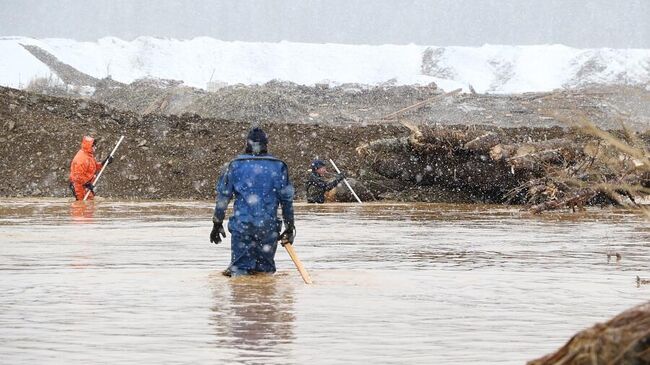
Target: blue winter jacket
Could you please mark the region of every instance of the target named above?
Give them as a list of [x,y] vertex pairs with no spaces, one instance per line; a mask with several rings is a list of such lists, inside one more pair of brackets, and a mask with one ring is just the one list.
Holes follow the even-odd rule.
[[244,154],[238,156],[229,163],[225,171],[219,178],[216,185],[216,205],[214,215],[218,220],[223,221],[228,204],[234,195],[235,199],[233,215],[230,219],[229,226],[231,230],[241,231],[245,226],[266,227],[277,227],[277,206],[282,205],[282,218],[286,224],[294,224],[293,199],[294,189],[289,179],[287,164],[271,155],[254,155]]

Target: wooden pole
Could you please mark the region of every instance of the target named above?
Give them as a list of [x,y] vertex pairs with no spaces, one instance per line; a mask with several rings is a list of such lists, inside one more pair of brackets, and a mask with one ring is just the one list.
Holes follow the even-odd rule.
[[419,108],[430,102],[443,97],[453,95],[463,90],[460,88],[450,92],[437,95],[431,98],[424,100],[402,109],[387,115],[379,119],[389,119],[408,111]]
[[[118,142],[112,151],[109,156],[109,158],[113,156],[119,146],[124,138],[124,136],[121,136]],[[102,166],[102,168],[97,176],[93,182],[93,185],[96,185],[103,172],[107,165],[108,164],[106,164]],[[91,191],[89,190],[85,195],[83,199],[85,201],[88,197]]]
[[[347,179],[344,178],[343,180],[346,185],[349,189],[358,202],[361,204],[362,202],[355,192],[354,191],[348,182]],[[339,174],[341,173],[340,171],[332,159],[329,160],[332,165]]]
[[303,280],[307,284],[313,284],[312,280],[309,274],[304,267],[302,263],[298,257],[291,243],[285,240],[283,246],[287,251],[299,272]]

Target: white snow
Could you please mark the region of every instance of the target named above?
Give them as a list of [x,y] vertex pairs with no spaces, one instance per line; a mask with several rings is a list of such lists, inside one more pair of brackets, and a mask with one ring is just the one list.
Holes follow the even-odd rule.
[[[384,45],[380,46],[283,42],[275,43],[229,42],[204,37],[187,40],[163,39],[142,36],[130,42],[110,37],[93,42],[82,42],[64,39],[34,39],[22,37],[0,37],[0,85],[24,88],[32,78],[49,76],[53,73],[19,44],[36,45],[55,55],[58,59],[94,77],[101,78],[110,75],[113,79],[127,83],[146,77],[181,80],[187,85],[205,89],[212,76],[213,85],[236,84],[260,84],[275,79],[310,85],[326,82],[330,84],[353,83],[376,85],[388,82],[395,85],[426,84],[434,82],[447,91],[462,86],[466,91],[470,83],[477,92],[510,93],[545,91],[589,83],[616,84],[650,84],[650,49],[578,49],[560,45],[515,46],[487,45],[480,47],[431,47],[415,45]],[[435,51],[435,68],[426,75],[422,73],[423,55],[428,47]]]
[[23,88],[27,87],[30,81],[35,78],[52,78],[56,83],[61,81],[48,67],[30,54],[27,50],[20,46],[21,38],[0,38],[0,85],[18,88]]

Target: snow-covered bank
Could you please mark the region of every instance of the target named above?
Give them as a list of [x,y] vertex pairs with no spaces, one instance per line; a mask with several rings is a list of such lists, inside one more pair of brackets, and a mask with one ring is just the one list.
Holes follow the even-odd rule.
[[143,77],[150,77],[181,80],[193,87],[206,88],[209,80],[233,84],[257,84],[276,79],[308,85],[319,83],[358,83],[375,85],[389,81],[398,85],[436,83],[444,89],[473,86],[477,92],[512,93],[550,90],[593,83],[606,84],[650,84],[650,49],[577,49],[560,45],[456,47],[430,47],[414,45],[390,45],[374,46],[331,44],[313,44],[286,42],[272,43],[227,42],[209,38],[197,38],[190,40],[178,40],[141,37],[129,42],[114,38],[103,38],[95,42],[81,42],[63,39],[35,39],[20,37],[0,37],[0,86],[25,87],[33,78],[50,76],[51,71],[20,45],[35,45],[51,53],[61,61],[89,75],[100,78],[110,75],[115,80],[127,83]]

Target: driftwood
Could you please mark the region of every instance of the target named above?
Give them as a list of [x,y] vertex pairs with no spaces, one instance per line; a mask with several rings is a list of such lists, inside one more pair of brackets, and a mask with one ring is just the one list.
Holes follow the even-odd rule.
[[[507,191],[517,186],[518,180],[510,179],[507,165],[500,161],[493,161],[486,155],[490,144],[498,142],[501,138],[498,133],[476,128],[418,127],[407,122],[402,123],[410,129],[409,136],[374,141],[364,145],[357,149],[375,175],[386,179],[399,180],[403,189],[432,186],[436,194],[445,190],[455,193],[465,190],[468,201],[479,201],[500,202]],[[412,189],[420,194],[423,189]]]
[[561,348],[557,352],[529,362],[528,365],[581,365],[604,364],[620,365],[631,364],[650,364],[650,301],[623,312],[605,323],[598,324],[575,335]]
[[563,199],[557,199],[549,200],[539,204],[534,205],[529,208],[529,211],[536,214],[546,211],[560,209],[565,207],[571,209],[575,212],[577,208],[581,210],[586,205],[588,201],[595,197],[599,193],[596,190],[587,188],[588,189],[582,189]]
[[389,138],[372,141],[364,144],[356,148],[357,153],[361,155],[367,154],[371,151],[381,150],[385,152],[405,152],[409,145],[408,142],[408,137],[401,137],[399,138]]
[[425,191],[430,187],[437,193],[443,190],[466,193],[470,201],[502,203],[521,203],[530,205],[530,211],[534,213],[564,208],[577,209],[603,198],[613,204],[625,205],[627,200],[634,200],[634,194],[645,194],[644,186],[650,186],[643,156],[630,156],[622,152],[611,143],[599,138],[590,138],[571,130],[566,130],[563,135],[556,133],[547,140],[548,130],[520,129],[505,129],[489,127],[465,127],[417,126],[408,122],[402,122],[410,131],[409,135],[370,142],[356,149],[374,174],[373,184],[380,185],[387,182],[381,179],[400,181],[404,190]]
[[416,110],[433,101],[443,97],[453,95],[458,93],[463,90],[459,88],[450,92],[437,95],[428,99],[419,102],[389,114],[379,119],[391,119],[401,114],[405,113],[409,111]]
[[464,144],[463,148],[468,150],[472,150],[479,153],[488,153],[494,146],[498,145],[500,141],[500,136],[493,132],[486,132],[480,136],[475,138],[468,142]]
[[505,145],[499,144],[491,148],[490,155],[494,160],[507,160],[511,161],[524,160],[529,156],[534,159],[542,163],[546,162],[557,156],[564,157],[568,160],[575,159],[581,152],[581,148],[576,147],[576,141],[568,138],[559,138],[545,141]]

